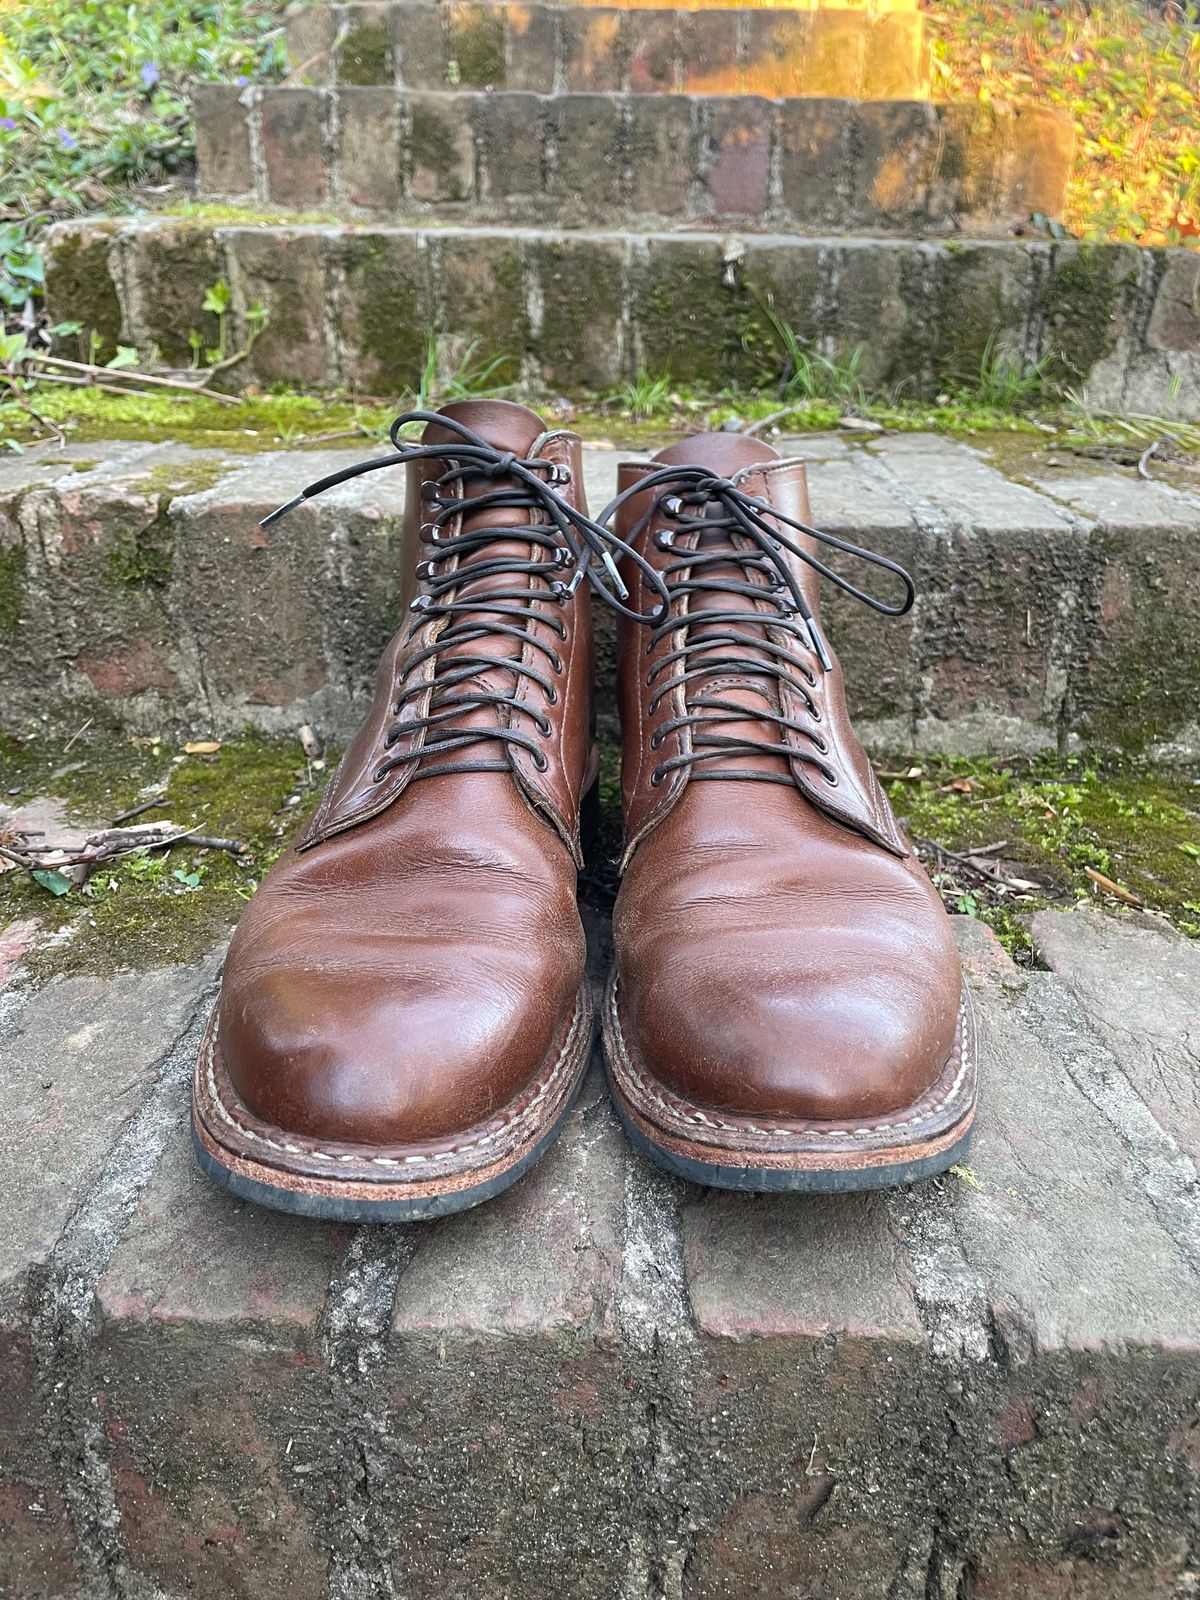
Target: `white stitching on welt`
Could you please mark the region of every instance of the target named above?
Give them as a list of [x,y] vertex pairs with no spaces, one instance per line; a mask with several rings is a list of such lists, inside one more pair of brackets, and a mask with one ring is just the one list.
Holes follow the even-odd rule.
[[251,1141],[285,1153],[302,1155],[324,1161],[351,1162],[388,1167],[434,1162],[495,1141],[528,1116],[554,1086],[561,1067],[570,1055],[586,1008],[577,1004],[567,1039],[546,1081],[527,1106],[492,1131],[436,1155],[417,1154],[399,1158],[379,1157],[361,1157],[351,1154],[337,1154],[316,1148],[280,1142],[256,1132],[238,1120],[225,1106],[217,1087],[213,1062],[216,1038],[216,1018],[213,1023],[205,1060],[206,1084],[212,1101],[223,1121]]
[[[653,1090],[628,1051],[621,1028],[617,1002],[617,987],[615,978],[609,989],[608,1004],[610,1019],[623,1066],[641,1092],[674,1119],[729,1132],[779,1136],[784,1130],[778,1127],[764,1127],[750,1123],[729,1123],[672,1105]],[[830,1130],[810,1129],[798,1137],[813,1137],[822,1139],[865,1138],[880,1133],[888,1133],[929,1122],[953,1100],[972,1066],[972,1059],[966,1045],[965,1023],[969,1003],[964,992],[964,1000],[960,1009],[964,1038],[959,1069],[953,1081],[941,1099],[919,1115],[897,1122]]]

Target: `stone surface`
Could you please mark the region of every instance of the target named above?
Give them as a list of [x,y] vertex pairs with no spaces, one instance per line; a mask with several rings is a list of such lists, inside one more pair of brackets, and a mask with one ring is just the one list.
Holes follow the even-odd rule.
[[1080,908],[1069,914],[1042,912],[1034,919],[1033,936],[1042,957],[1072,992],[1156,1118],[1194,1160],[1200,1160],[1200,1039],[1196,1032],[1196,1017],[1200,1007],[1200,946],[1146,913],[1115,918]]
[[[400,620],[402,475],[371,474],[316,499],[264,533],[258,520],[311,481],[358,457],[344,450],[273,452],[242,458],[178,447],[114,444],[101,465],[72,453],[0,465],[0,535],[15,574],[0,635],[0,724],[48,715],[76,727],[87,714],[132,729],[283,730],[309,719],[342,739],[361,718],[377,655]],[[1102,469],[1066,479],[1018,460],[1010,477],[987,451],[920,434],[861,441],[816,435],[778,443],[807,460],[814,517],[829,532],[899,560],[915,575],[919,600],[907,618],[884,620],[831,589],[824,599],[830,636],[842,656],[856,725],[878,747],[992,752],[1053,747],[1061,738],[1138,748],[1170,739],[1174,758],[1196,754],[1200,624],[1194,547],[1200,535],[1200,496]],[[346,282],[394,287],[389,303],[431,265],[493,324],[481,360],[533,334],[513,257],[504,247],[467,249],[462,237],[439,240],[424,262],[403,233],[347,242]],[[587,369],[598,388],[616,379],[602,325],[588,321],[563,258],[548,246],[545,258],[528,248],[544,285],[542,337],[552,376]],[[361,366],[400,381],[423,347],[371,319],[346,322],[343,346]],[[589,305],[607,299],[619,316],[621,254],[598,246],[592,258]],[[586,447],[589,504],[598,511],[615,491],[616,452]],[[600,717],[612,725],[614,633],[610,614],[599,608]],[[1141,488],[1148,525],[1136,523]],[[680,275],[692,258],[679,248]]]
[[[1163,1054],[1200,1025],[1200,986],[1174,940],[1142,920],[1075,911],[1040,916],[1036,936],[1056,971],[1018,970],[981,924],[955,919],[980,1021],[981,1107],[968,1163],[941,1180],[886,1194],[805,1199],[709,1192],[657,1175],[621,1137],[595,1072],[556,1147],[529,1177],[492,1205],[420,1228],[327,1226],[259,1211],[215,1190],[192,1165],[186,1087],[216,957],[192,969],[12,991],[1,1048],[6,1086],[24,1082],[33,1037],[43,1045],[37,1080],[70,1087],[101,1136],[75,1131],[72,1211],[9,1228],[28,1243],[0,1295],[0,1586],[15,1598],[228,1595],[334,1600],[392,1590],[416,1600],[472,1592],[541,1600],[548,1591],[590,1600],[654,1594],[928,1600],[929,1595],[1159,1600],[1189,1594],[1199,1532],[1200,1214],[1194,1161],[1181,1145],[1109,1000],[1115,961],[1134,1009],[1166,984],[1172,1005],[1155,1043]],[[122,1103],[119,1127],[77,1067],[79,1010],[104,1050],[92,1080]],[[47,1171],[64,1164],[62,1115],[17,1124]]]
[[[528,318],[527,338],[505,353],[523,363],[528,376],[574,393],[634,378],[641,369],[714,390],[736,379],[756,384],[783,356],[763,305],[829,357],[862,344],[864,382],[929,397],[956,383],[999,341],[1077,387],[1098,407],[1200,418],[1200,316],[1179,285],[1200,268],[1195,251],[1007,239],[931,239],[688,232],[677,219],[712,208],[706,192],[709,127],[689,97],[632,97],[619,153],[630,205],[675,220],[673,232],[618,231],[572,232],[547,228],[544,196],[528,213],[536,227],[457,226],[472,195],[486,199],[488,179],[470,122],[455,109],[457,96],[412,94],[403,181],[413,202],[445,214],[439,226],[230,224],[170,219],[60,223],[48,232],[48,298],[54,320],[72,318],[157,360],[201,318],[202,293],[219,276],[234,289],[231,337],[245,338],[247,308],[262,301],[270,319],[250,358],[230,373],[237,381],[341,388],[418,383],[425,332],[432,325],[465,342],[494,338],[489,306],[457,301],[439,262],[467,250],[502,258]],[[779,129],[779,192],[806,212],[806,226],[843,227],[839,186],[817,176],[855,130],[825,113],[831,101],[792,101]],[[525,127],[520,143],[502,155],[516,185],[554,184],[554,164],[542,165]],[[580,324],[606,353],[604,378],[588,360],[549,371],[554,347],[571,349]],[[346,335],[363,323],[373,327],[375,345],[405,352],[383,372],[360,372],[360,349]],[[423,264],[416,276],[354,275],[356,261],[408,254]],[[504,120],[498,97],[480,96],[481,114]],[[553,305],[557,275],[570,281],[570,298]],[[1114,522],[1114,548],[1125,537]]]

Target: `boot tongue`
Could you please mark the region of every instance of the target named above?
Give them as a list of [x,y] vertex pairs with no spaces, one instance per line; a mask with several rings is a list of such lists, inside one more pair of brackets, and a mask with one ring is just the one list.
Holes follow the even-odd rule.
[[[778,713],[781,708],[770,654],[753,649],[753,638],[766,638],[765,622],[750,597],[731,591],[700,592],[689,595],[689,642],[700,644],[709,633],[719,635],[734,627],[743,638],[736,646],[714,642],[711,651],[700,650],[687,659],[689,669],[700,666],[710,654],[715,658],[735,656],[745,662],[762,660],[763,674],[743,670],[733,674],[717,667],[713,673],[690,681],[688,699],[712,697],[747,711],[745,720],[719,720],[713,730],[720,738],[771,742],[779,737],[779,730],[761,715],[766,710]],[[701,465],[727,478],[780,459],[776,451],[760,441],[735,434],[715,434],[682,441],[656,457],[657,465]],[[723,768],[789,776],[790,770],[786,756],[732,752],[701,761],[696,771],[716,774]],[[696,577],[713,582],[745,583],[747,575],[739,560],[733,559],[696,568]],[[705,551],[735,550],[735,534],[726,527],[700,533],[695,545]],[[746,623],[704,622],[705,613],[745,612]],[[700,714],[722,719],[730,713],[700,709]],[[710,504],[710,514],[720,515],[722,506],[716,500]]]
[[[468,628],[475,623],[488,630],[496,620],[520,627],[517,617],[496,618],[486,607],[486,596],[525,589],[545,593],[544,586],[521,574],[497,574],[472,580],[468,575],[472,566],[488,566],[505,558],[523,562],[549,554],[525,540],[493,537],[460,560],[457,571],[464,577],[453,597],[458,602],[479,600],[479,611],[456,611],[446,628]],[[547,430],[536,413],[516,403],[500,400],[468,400],[444,406],[440,414],[462,424],[498,450],[524,460]],[[485,507],[472,513],[469,502],[473,497],[523,487],[512,474],[478,474],[451,486],[467,499],[462,518],[462,535],[484,528],[521,528],[544,519],[530,507]],[[453,670],[454,661],[483,654],[496,659],[518,659],[523,649],[519,639],[498,632],[448,647],[438,656],[444,670]],[[456,696],[469,695],[474,690],[510,695],[518,685],[518,676],[503,667],[479,670],[449,691]],[[503,708],[487,704],[474,709],[457,707],[446,728],[493,727],[506,718]],[[443,445],[464,442],[454,430],[431,421],[424,430],[422,443]],[[491,759],[491,745],[475,745],[474,755]],[[521,606],[522,602],[509,599],[496,602],[503,607]],[[432,742],[439,736],[435,727],[429,735]],[[437,466],[437,476],[450,464]]]

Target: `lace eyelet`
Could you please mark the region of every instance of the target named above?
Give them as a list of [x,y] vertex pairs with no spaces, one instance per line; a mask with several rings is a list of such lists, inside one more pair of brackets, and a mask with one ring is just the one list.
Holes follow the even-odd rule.
[[572,480],[571,468],[567,465],[562,463],[552,463],[549,475],[549,483],[554,484],[570,484]]
[[419,535],[421,542],[429,544],[436,544],[440,542],[440,528],[436,523],[424,523],[420,524]]
[[534,751],[532,755],[535,768],[540,773],[545,773],[548,769],[549,765],[549,761],[545,754],[539,751]]
[[661,747],[664,736],[661,730],[656,730],[651,736],[649,742],[651,750],[657,750]]
[[388,775],[390,768],[381,765],[373,774],[372,781],[375,783],[381,783]]
[[832,788],[838,787],[838,779],[837,774],[826,771],[823,775],[828,786]]
[[660,529],[656,536],[655,541],[658,548],[663,551],[670,551],[674,549],[675,535],[674,529]]
[[814,704],[809,707],[810,720],[817,724],[821,724],[823,721],[822,711],[818,705]]
[[664,775],[660,767],[656,767],[650,774],[649,782],[652,788],[656,788],[660,786]]
[[558,704],[559,698],[557,690],[552,685],[546,687],[544,691],[544,697],[549,705],[554,706]]
[[441,505],[441,493],[439,485],[435,480],[427,479],[422,482],[420,492],[421,501],[428,505]]
[[556,675],[561,675],[564,671],[564,665],[561,656],[555,651],[551,657],[551,666]]
[[817,750],[823,754],[827,754],[829,748],[827,743],[824,738],[818,735],[810,735],[811,740]]
[[678,496],[667,496],[660,502],[659,509],[662,515],[675,519],[679,518],[685,508],[682,498]]

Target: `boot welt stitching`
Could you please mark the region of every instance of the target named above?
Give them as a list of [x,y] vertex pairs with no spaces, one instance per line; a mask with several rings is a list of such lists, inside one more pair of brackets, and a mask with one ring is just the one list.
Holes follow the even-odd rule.
[[[614,976],[609,999],[610,1018],[622,1065],[641,1091],[672,1118],[728,1132],[757,1134],[765,1136],[778,1135],[781,1130],[778,1125],[766,1127],[751,1123],[733,1124],[668,1102],[652,1088],[647,1075],[632,1058],[623,1035],[617,1003],[617,984]],[[965,990],[959,1013],[963,1042],[951,1055],[961,1053],[961,1063],[954,1079],[942,1098],[918,1115],[900,1121],[846,1128],[805,1130],[805,1135],[823,1139],[864,1138],[917,1126],[932,1120],[953,1101],[974,1063],[968,1046],[967,1023],[969,1002]]]
[[571,1055],[581,1026],[584,1010],[577,998],[576,1007],[567,1039],[546,1080],[526,1106],[503,1121],[499,1127],[477,1137],[433,1155],[413,1154],[400,1157],[371,1157],[326,1151],[314,1146],[281,1142],[256,1132],[239,1120],[226,1106],[220,1095],[213,1066],[216,1038],[215,1020],[205,1059],[205,1076],[210,1097],[221,1119],[245,1138],[278,1151],[326,1161],[394,1167],[435,1162],[493,1142],[512,1130],[513,1126],[527,1118],[556,1085],[563,1064]]

